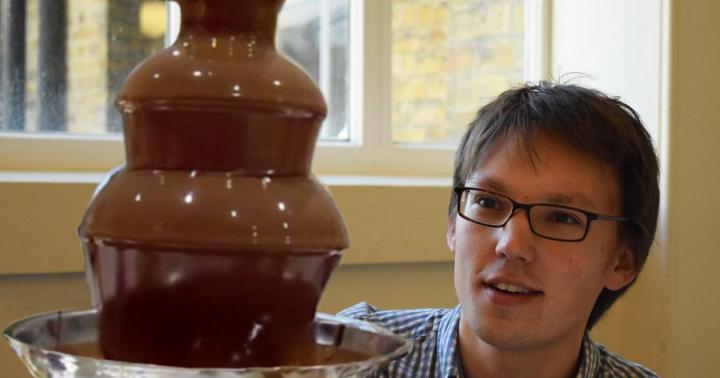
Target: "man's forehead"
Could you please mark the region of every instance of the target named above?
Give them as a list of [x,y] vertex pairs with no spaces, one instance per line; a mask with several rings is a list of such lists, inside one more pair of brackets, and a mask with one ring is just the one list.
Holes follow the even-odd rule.
[[496,140],[476,161],[473,168],[466,177],[465,184],[501,193],[521,202],[546,203],[569,205],[593,211],[615,212],[620,202],[619,184],[615,170],[606,162],[569,144],[563,139],[539,129],[531,139],[505,136]]

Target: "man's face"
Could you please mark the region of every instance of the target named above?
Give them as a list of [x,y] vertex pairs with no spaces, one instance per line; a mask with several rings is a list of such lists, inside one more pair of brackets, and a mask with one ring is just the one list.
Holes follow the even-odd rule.
[[[562,242],[545,239],[532,233],[524,210],[518,210],[503,228],[494,228],[472,223],[458,216],[450,224],[448,230],[448,245],[455,258],[455,288],[462,307],[461,335],[470,331],[483,343],[499,348],[523,350],[579,343],[594,303],[603,288],[618,290],[631,282],[635,275],[631,251],[618,240],[618,224],[611,221],[593,221],[585,240],[578,242]],[[556,203],[606,215],[619,215],[621,204],[618,179],[612,168],[605,163],[585,156],[567,145],[555,141],[540,132],[533,140],[537,155],[531,164],[515,143],[497,142],[466,182],[465,186],[479,188],[502,194],[522,203]],[[519,290],[528,293],[510,293]]]

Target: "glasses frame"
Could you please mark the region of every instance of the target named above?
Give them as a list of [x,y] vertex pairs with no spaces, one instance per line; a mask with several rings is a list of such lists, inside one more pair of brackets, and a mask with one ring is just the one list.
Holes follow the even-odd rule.
[[[481,225],[496,228],[501,228],[505,226],[514,215],[519,208],[525,210],[526,217],[531,232],[535,235],[546,239],[563,242],[582,242],[587,236],[591,223],[596,220],[605,221],[632,222],[630,218],[622,216],[616,216],[600,214],[569,206],[549,203],[524,203],[518,202],[507,196],[502,194],[487,190],[478,188],[461,186],[454,186],[453,190],[457,196],[457,214],[465,220]],[[530,210],[536,206],[551,206],[576,211],[584,214],[587,218],[587,222],[582,237],[575,239],[566,239],[550,237],[537,232],[530,217]],[[477,191],[486,193],[506,199],[512,203],[512,207],[510,212],[506,219],[500,224],[491,224],[480,222],[465,215],[461,208],[461,199],[464,191]]]

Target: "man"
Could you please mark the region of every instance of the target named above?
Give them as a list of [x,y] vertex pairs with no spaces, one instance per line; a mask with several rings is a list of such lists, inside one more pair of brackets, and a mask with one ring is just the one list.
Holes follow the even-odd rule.
[[454,258],[455,286],[460,305],[454,309],[380,311],[363,302],[339,314],[373,322],[412,339],[415,345],[408,355],[391,363],[377,376],[402,377],[640,377],[656,375],[642,366],[624,360],[590,340],[587,333],[620,295],[633,283],[645,262],[656,227],[659,200],[657,159],[650,138],[634,110],[622,102],[596,91],[572,85],[542,83],[509,90],[481,109],[461,141],[456,157],[446,242]]

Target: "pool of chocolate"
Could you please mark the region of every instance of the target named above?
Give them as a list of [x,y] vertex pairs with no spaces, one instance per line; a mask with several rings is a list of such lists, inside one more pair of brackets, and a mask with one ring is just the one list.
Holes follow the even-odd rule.
[[130,362],[185,367],[201,367],[234,368],[318,364],[322,350],[316,347],[313,332],[313,320],[323,287],[340,258],[338,252],[315,253],[264,253],[178,249],[154,246],[134,246],[115,243],[86,241],[85,246],[93,269],[91,286],[94,298],[99,305],[99,345],[67,347],[89,352],[97,351],[107,359]]

